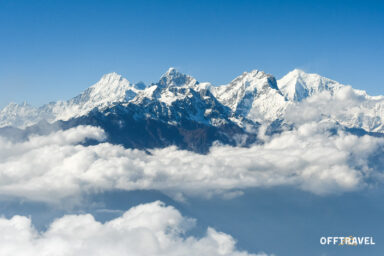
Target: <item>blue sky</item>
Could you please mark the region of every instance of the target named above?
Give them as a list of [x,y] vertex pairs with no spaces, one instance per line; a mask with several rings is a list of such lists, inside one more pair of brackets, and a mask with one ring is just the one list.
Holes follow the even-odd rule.
[[71,98],[99,79],[103,74],[114,71],[120,73],[133,82],[142,80],[146,82],[156,81],[168,67],[173,66],[196,77],[200,81],[209,81],[215,84],[227,83],[242,72],[257,69],[272,73],[278,78],[294,68],[301,68],[308,72],[314,72],[367,91],[371,94],[384,94],[382,77],[384,73],[384,1],[378,1],[216,1],[94,1],[86,0],[72,1],[41,0],[29,1],[0,0],[0,108],[11,101],[20,102],[25,101],[38,106],[48,101]]

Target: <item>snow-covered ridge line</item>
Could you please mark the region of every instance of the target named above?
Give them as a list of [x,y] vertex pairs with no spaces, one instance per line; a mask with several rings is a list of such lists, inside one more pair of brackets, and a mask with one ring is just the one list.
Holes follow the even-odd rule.
[[85,115],[95,108],[103,108],[111,106],[114,102],[123,102],[134,98],[141,89],[140,85],[131,84],[127,79],[116,73],[110,73],[105,75],[96,83],[77,96],[69,100],[53,102],[49,103],[37,108],[34,107],[25,103],[21,105],[11,103],[0,111],[0,127],[7,126],[25,127],[26,126],[32,125],[42,120],[45,120],[49,122],[60,120],[67,120],[73,117]]
[[[147,86],[141,83],[133,84],[118,74],[114,73],[106,74],[96,83],[79,95],[69,100],[50,103],[37,108],[31,106],[25,103],[21,104],[11,103],[0,111],[0,127],[8,126],[23,127],[35,124],[42,120],[53,122],[59,120],[66,120],[85,115],[95,108],[101,110],[111,107],[118,103],[129,103],[144,107],[150,102],[156,102],[167,109],[180,102],[197,105],[191,107],[189,115],[202,119],[205,113],[197,113],[202,106],[210,107],[221,104],[229,108],[231,113],[221,113],[239,123],[239,117],[261,123],[270,123],[277,119],[292,123],[315,120],[329,119],[351,128],[361,128],[369,131],[384,132],[384,96],[369,96],[365,91],[357,90],[316,74],[310,74],[298,69],[292,71],[277,81],[275,77],[262,71],[254,70],[250,72],[245,72],[226,85],[214,86],[209,83],[200,83],[193,77],[179,72],[171,67],[167,72],[163,74],[158,82]],[[211,120],[210,123],[222,123],[224,120]],[[207,113],[212,109],[205,109]]]

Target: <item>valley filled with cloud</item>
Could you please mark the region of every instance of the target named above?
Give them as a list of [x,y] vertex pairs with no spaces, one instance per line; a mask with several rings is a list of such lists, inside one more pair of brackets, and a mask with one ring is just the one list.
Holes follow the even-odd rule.
[[[207,198],[215,194],[224,197],[240,196],[244,188],[260,187],[291,186],[298,189],[321,195],[357,190],[374,185],[369,180],[380,181],[383,175],[379,167],[373,163],[375,155],[383,150],[384,139],[367,136],[360,137],[342,132],[335,134],[326,131],[330,129],[328,124],[307,123],[296,129],[272,136],[264,136],[264,143],[252,145],[248,147],[234,147],[215,144],[206,155],[178,149],[174,146],[147,152],[136,149],[130,149],[104,142],[105,134],[100,128],[88,126],[80,126],[63,131],[59,131],[43,136],[32,135],[26,141],[12,142],[2,137],[0,143],[3,149],[0,154],[0,194],[4,196],[14,196],[30,200],[57,203],[64,199],[80,197],[85,194],[97,193],[113,189],[132,190],[154,189],[162,191],[176,199],[182,200],[186,196],[195,196]],[[99,144],[86,146],[81,143],[86,139],[100,140]]]

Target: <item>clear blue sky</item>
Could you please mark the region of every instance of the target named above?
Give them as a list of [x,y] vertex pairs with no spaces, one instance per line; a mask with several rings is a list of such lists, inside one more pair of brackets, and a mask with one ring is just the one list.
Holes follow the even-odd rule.
[[0,0],[0,108],[10,101],[21,102],[25,100],[35,105],[58,99],[66,99],[74,96],[99,79],[103,74],[114,71],[122,74],[131,81],[154,82],[168,67],[173,66],[196,77],[200,81],[209,81],[215,84],[227,83],[242,72],[258,68],[279,77],[297,67],[309,72],[314,72],[367,91],[371,94],[384,94],[384,1],[273,1],[224,1],[158,1],[36,0]]

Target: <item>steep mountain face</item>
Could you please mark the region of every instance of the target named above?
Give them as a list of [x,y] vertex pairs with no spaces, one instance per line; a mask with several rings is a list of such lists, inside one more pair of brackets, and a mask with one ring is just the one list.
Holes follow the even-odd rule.
[[294,70],[277,81],[273,76],[257,70],[243,73],[228,84],[216,87],[208,83],[200,83],[194,78],[170,68],[157,82],[147,86],[142,83],[133,84],[116,73],[107,74],[98,82],[79,95],[67,101],[54,102],[35,108],[25,103],[20,105],[12,103],[0,111],[0,135],[16,134],[15,138],[23,139],[30,133],[43,133],[58,129],[66,129],[78,125],[96,125],[101,127],[107,132],[109,141],[129,147],[143,149],[173,145],[205,154],[216,140],[224,144],[245,146],[258,141],[257,134],[261,125],[267,125],[266,133],[271,134],[289,129],[304,122],[325,121],[334,123],[336,128],[360,134],[370,133],[375,136],[384,133],[384,96],[372,97],[361,91],[315,74],[308,74],[300,70]]
[[273,76],[257,70],[250,72],[245,72],[236,78],[229,84],[218,87],[212,88],[212,92],[221,103],[231,108],[234,113],[254,121],[263,122],[270,122],[283,117],[283,114],[289,102],[287,102],[277,86],[276,80]]
[[44,120],[44,121],[53,122],[59,120],[67,120],[74,117],[85,115],[95,108],[102,109],[111,106],[115,103],[128,101],[134,98],[143,88],[142,84],[135,85],[130,83],[128,80],[115,73],[111,73],[103,76],[100,81],[90,87],[79,95],[67,101],[52,102],[37,108],[35,108],[25,103],[22,105],[11,103],[2,110],[0,114],[0,127],[8,126],[23,127],[29,126]]
[[369,96],[365,91],[353,89],[351,86],[344,85],[330,79],[321,76],[317,74],[309,74],[297,69],[290,72],[276,83],[286,98],[294,103],[290,107],[285,114],[285,120],[294,122],[298,119],[289,120],[292,113],[309,112],[316,113],[317,117],[312,115],[307,118],[318,121],[322,119],[329,119],[341,124],[346,127],[363,129],[369,132],[384,132],[384,96]]
[[200,84],[193,78],[187,75],[179,73],[175,69],[171,68],[161,77],[159,82],[150,86],[125,106],[135,105],[139,107],[136,112],[136,116],[144,116],[165,121],[171,124],[176,124],[181,120],[189,120],[207,125],[218,126],[224,125],[233,122],[229,119],[233,116],[230,109],[222,104],[214,97],[210,91],[199,86]]
[[59,111],[53,111],[57,113],[56,119],[62,120],[66,120],[73,117],[85,115],[94,108],[98,108],[100,109],[108,107],[117,102],[124,102],[133,99],[141,89],[139,89],[140,87],[130,83],[128,80],[115,73],[110,73],[102,77],[101,80],[76,97],[62,104],[55,104]]
[[[161,116],[164,112],[158,109],[165,106],[154,104],[151,106],[146,105],[149,109],[144,109],[142,106],[131,103],[126,104],[118,104],[103,111],[92,111],[87,115],[71,119],[67,121],[59,121],[54,124],[58,126],[62,129],[66,129],[80,125],[89,125],[101,127],[105,131],[108,136],[107,141],[114,144],[120,144],[128,148],[135,148],[144,150],[154,148],[161,148],[174,145],[181,149],[189,150],[200,153],[207,153],[214,142],[235,146],[236,145],[248,145],[257,142],[257,138],[256,134],[249,133],[234,123],[230,122],[220,125],[213,126],[206,123],[196,121],[188,116],[178,118],[177,122],[171,120],[172,116]],[[182,113],[176,109],[174,113]],[[168,110],[166,108],[161,110]]]
[[167,87],[194,87],[198,85],[199,83],[196,79],[188,75],[180,73],[176,70],[177,69],[170,67],[166,73],[162,75],[157,85],[162,88]]
[[277,82],[279,88],[285,97],[289,100],[298,102],[303,100],[314,95],[324,91],[328,91],[333,94],[335,90],[341,89],[342,85],[337,82],[327,78],[321,76],[317,74],[309,74],[299,69],[295,69],[286,75]]

